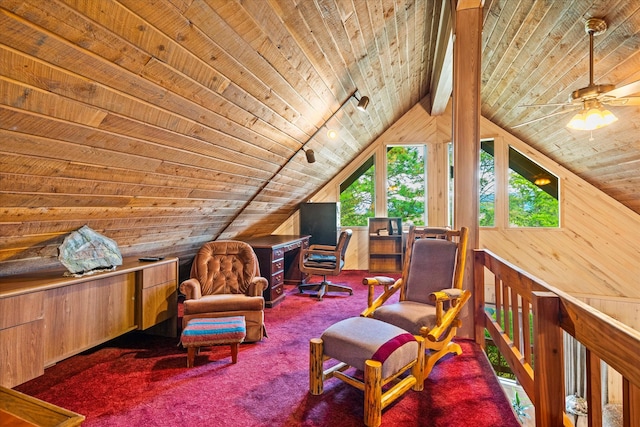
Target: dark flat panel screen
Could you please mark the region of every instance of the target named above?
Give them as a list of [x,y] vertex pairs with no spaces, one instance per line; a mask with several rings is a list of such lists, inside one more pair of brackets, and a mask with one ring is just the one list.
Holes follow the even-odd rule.
[[311,235],[310,240],[310,244],[336,245],[338,233],[338,203],[304,203],[300,205],[300,235]]

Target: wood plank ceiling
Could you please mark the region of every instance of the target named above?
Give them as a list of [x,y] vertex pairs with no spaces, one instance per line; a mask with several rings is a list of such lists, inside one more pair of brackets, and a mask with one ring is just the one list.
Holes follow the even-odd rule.
[[[153,1],[1,0],[0,5],[0,97],[1,190],[0,257],[5,273],[20,269],[11,265],[36,257],[44,268],[43,258],[53,262],[63,235],[85,224],[116,240],[125,255],[151,254],[179,256],[187,260],[207,240],[269,234],[302,203],[428,92],[442,3],[432,0],[157,0]],[[357,89],[356,97],[367,96],[372,100],[365,114],[356,109],[357,100],[349,97]],[[330,118],[328,125],[339,131],[339,138],[330,141],[320,128]],[[316,163],[308,165],[302,147],[315,150]]]
[[[206,240],[270,233],[302,203],[415,104],[442,86],[432,80],[451,65],[439,63],[447,39],[439,36],[443,1],[433,0],[0,0],[0,275],[54,265],[58,246],[67,233],[85,224],[117,241],[125,255],[172,255],[188,260]],[[520,104],[565,101],[571,92],[588,84],[588,39],[584,31],[584,19],[594,16],[606,18],[610,30],[595,39],[596,81],[620,85],[640,79],[640,2],[594,0],[540,1],[486,0],[483,39],[482,114],[505,129],[555,109],[521,109]],[[612,107],[620,121],[591,135],[565,129],[566,114],[511,130],[516,135],[640,214],[640,143],[637,137],[638,107]],[[367,96],[372,100],[365,114],[357,110],[355,96]],[[308,165],[301,147],[314,150],[317,162]],[[337,140],[327,139],[324,124],[340,131]],[[449,98],[446,85],[437,99]]]
[[639,214],[640,212],[640,138],[638,132],[640,121],[640,106],[606,106],[620,119],[612,125],[592,132],[571,130],[565,126],[575,112],[568,112],[524,126],[512,129],[515,125],[560,111],[561,107],[524,108],[519,106],[528,104],[565,103],[573,91],[589,85],[589,39],[585,31],[585,20],[594,17],[603,18],[609,26],[605,32],[594,37],[594,83],[621,86],[640,80],[640,1],[583,1],[508,1],[488,0],[485,4],[485,20],[483,30],[482,115],[518,137]]

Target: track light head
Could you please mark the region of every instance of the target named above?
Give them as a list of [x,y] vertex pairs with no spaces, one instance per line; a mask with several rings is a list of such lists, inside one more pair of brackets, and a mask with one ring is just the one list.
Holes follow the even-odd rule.
[[358,103],[357,108],[362,111],[366,111],[367,108],[369,104],[369,98],[366,96],[362,96],[358,101]]
[[315,163],[316,159],[315,158],[315,154],[313,150],[309,149],[305,150],[303,149],[304,153],[305,151],[306,158],[308,163]]

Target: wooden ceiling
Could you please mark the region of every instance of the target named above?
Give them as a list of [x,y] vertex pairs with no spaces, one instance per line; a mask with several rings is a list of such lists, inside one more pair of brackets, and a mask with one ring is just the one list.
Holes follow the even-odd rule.
[[[446,4],[431,0],[0,0],[0,268],[9,273],[29,259],[53,259],[63,236],[85,224],[117,240],[124,254],[192,255],[204,241],[270,233],[305,201],[422,98],[433,99],[435,110],[441,110],[449,98],[449,21]],[[605,17],[610,29],[596,39],[596,82],[623,84],[640,79],[640,1],[486,1],[483,39],[482,114],[505,129],[553,109],[522,109],[521,103],[564,102],[572,91],[588,84],[588,39],[583,29],[586,17]],[[567,117],[555,117],[513,130],[514,134],[640,214],[640,143],[637,137],[638,107],[615,107],[618,123],[590,134],[566,130]],[[355,108],[361,95],[372,100],[364,113]],[[316,163],[308,165],[302,148],[315,150]],[[324,129],[337,128],[340,137],[330,141]]]
[[636,106],[606,106],[620,119],[612,125],[592,132],[570,130],[565,126],[575,112],[568,112],[524,126],[512,129],[516,125],[556,112],[562,111],[561,107],[522,108],[526,104],[561,103],[568,101],[572,91],[585,87],[589,84],[589,39],[585,29],[585,20],[594,17],[603,18],[609,27],[604,33],[594,37],[594,84],[610,83],[619,87],[640,80],[640,1],[486,1],[485,5],[485,20],[483,30],[482,115],[500,126],[636,212],[640,213],[640,107]]

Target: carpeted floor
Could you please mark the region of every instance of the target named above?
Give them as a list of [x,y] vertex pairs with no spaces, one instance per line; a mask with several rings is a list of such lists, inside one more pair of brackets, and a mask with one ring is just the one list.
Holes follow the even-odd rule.
[[[347,271],[333,281],[349,284],[354,287],[354,295],[330,294],[321,302],[300,293],[293,287],[287,287],[287,296],[281,304],[264,312],[269,337],[258,344],[241,344],[237,364],[231,364],[228,345],[204,349],[196,359],[194,368],[186,369],[186,351],[177,346],[178,340],[135,333],[128,334],[99,347],[63,361],[45,371],[45,375],[19,386],[17,390],[85,415],[87,426],[362,426],[363,396],[360,391],[338,380],[327,380],[323,396],[313,396],[308,393],[308,365],[309,339],[320,335],[324,329],[339,320],[358,315],[366,304],[366,289],[361,283],[364,271]],[[519,425],[501,388],[482,352],[472,341],[460,340],[464,354],[442,360],[425,382],[425,391],[419,392],[409,391],[383,412],[383,426],[491,426],[510,427]]]

